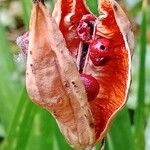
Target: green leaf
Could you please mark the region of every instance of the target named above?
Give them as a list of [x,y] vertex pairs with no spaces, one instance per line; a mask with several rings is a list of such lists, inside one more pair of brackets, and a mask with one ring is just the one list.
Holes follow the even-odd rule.
[[120,112],[113,123],[112,127],[107,137],[108,149],[109,150],[128,150],[126,149],[131,150],[135,150],[134,144],[134,140],[132,131],[130,121],[128,112],[126,108]]
[[4,127],[1,123],[0,126],[0,143],[2,138],[3,139],[6,135],[4,128]]
[[11,150],[25,150],[27,145],[30,134],[32,127],[33,122],[34,120],[34,116],[36,111],[35,108],[36,108],[34,104],[31,103],[27,95],[26,90],[24,90],[18,105],[15,115],[9,130],[8,135],[6,138],[4,145],[4,150],[10,150],[11,147]]
[[55,137],[57,141],[56,140],[57,146],[59,149],[60,150],[64,149],[65,150],[73,150],[66,141],[64,137],[61,133],[60,130],[59,130],[57,125],[54,126],[55,133]]
[[146,119],[145,114],[145,80],[145,70],[146,54],[147,36],[147,4],[148,6],[147,0],[145,0],[143,1],[142,14],[141,28],[140,41],[140,59],[139,76],[139,83],[138,88],[137,107],[135,113],[135,138],[136,150],[144,150],[145,145],[144,138],[144,131]]
[[22,13],[24,23],[27,30],[28,30],[29,25],[29,21],[31,10],[32,4],[32,0],[21,0],[22,6],[22,11],[23,15]]
[[17,103],[17,101],[19,98],[21,90],[21,85],[17,67],[13,60],[14,60],[13,56],[11,52],[5,31],[5,29],[0,23],[0,69],[1,67],[0,74],[0,90],[0,120],[3,125],[4,125],[6,130],[8,129],[8,124],[11,118],[14,111],[15,106]]
[[86,2],[89,8],[93,14],[98,15],[99,14],[98,11],[98,7],[97,0],[86,0]]
[[142,1],[141,0],[139,1],[131,8],[129,14],[130,12],[130,15],[134,16],[138,15],[137,14],[141,9]]
[[54,140],[55,131],[53,125],[54,127],[54,121],[52,117],[47,111],[42,108],[38,108],[33,126],[31,133],[30,140],[29,138],[29,143],[27,149],[30,150],[34,149],[39,150],[45,149],[46,150],[50,149],[52,150],[54,143],[53,145],[55,138]]

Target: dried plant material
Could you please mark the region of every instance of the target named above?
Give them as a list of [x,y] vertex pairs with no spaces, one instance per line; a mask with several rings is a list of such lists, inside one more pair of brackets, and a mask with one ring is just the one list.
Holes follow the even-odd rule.
[[113,0],[98,0],[98,7],[100,11],[98,17],[91,13],[87,7],[84,0],[58,0],[54,9],[52,16],[40,0],[34,2],[30,22],[29,46],[27,52],[26,86],[29,95],[33,102],[34,102],[51,112],[57,121],[61,131],[64,135],[69,143],[75,148],[80,149],[93,147],[96,143],[101,142],[105,136],[113,118],[119,110],[123,107],[126,102],[131,79],[130,75],[131,69],[131,55],[133,54],[134,42],[133,34],[131,30],[131,26],[125,14],[117,2]]
[[29,45],[27,62],[26,81],[27,90],[33,102],[38,104],[45,108],[49,111],[53,113],[56,118],[60,128],[67,139],[70,143],[76,147],[84,145],[91,145],[94,141],[94,129],[92,125],[93,121],[90,109],[84,87],[80,79],[78,70],[74,61],[67,48],[66,47],[64,39],[55,21],[51,16],[48,11],[45,7],[41,2],[36,2],[33,6],[31,18],[30,27]]

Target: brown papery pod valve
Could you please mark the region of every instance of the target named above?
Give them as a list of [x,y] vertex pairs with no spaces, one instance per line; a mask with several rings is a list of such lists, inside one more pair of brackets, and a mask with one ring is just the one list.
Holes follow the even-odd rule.
[[31,17],[30,22],[30,30],[28,55],[27,59],[26,80],[26,84],[27,90],[33,102],[34,102],[46,109],[53,114],[56,119],[61,130],[70,144],[76,148],[80,147],[84,147],[92,144],[95,140],[95,131],[92,125],[93,120],[89,104],[88,103],[86,93],[78,72],[77,67],[69,51],[66,47],[65,41],[54,19],[49,12],[45,6],[41,2],[37,1],[33,5]]

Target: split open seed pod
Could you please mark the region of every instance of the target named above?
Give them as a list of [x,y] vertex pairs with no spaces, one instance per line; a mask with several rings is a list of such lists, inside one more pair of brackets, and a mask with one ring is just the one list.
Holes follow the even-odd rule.
[[131,69],[131,57],[133,49],[133,35],[130,24],[125,14],[117,3],[113,0],[99,0],[98,5],[99,10],[99,15],[98,17],[91,13],[83,0],[58,0],[55,7],[52,15],[40,0],[34,2],[30,21],[29,40],[29,45],[27,57],[26,80],[26,85],[28,93],[33,102],[34,102],[41,106],[53,114],[58,124],[61,131],[69,143],[75,148],[81,149],[84,148],[92,147],[97,143],[102,141],[106,134],[112,120],[118,111],[123,107],[126,102],[131,79],[130,75]]

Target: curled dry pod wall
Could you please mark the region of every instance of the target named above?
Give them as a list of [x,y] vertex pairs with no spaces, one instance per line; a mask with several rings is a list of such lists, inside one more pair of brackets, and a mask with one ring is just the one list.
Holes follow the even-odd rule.
[[81,80],[75,63],[70,53],[66,47],[64,39],[55,21],[51,16],[48,11],[45,7],[41,2],[36,2],[33,6],[31,17],[30,26],[30,30],[28,55],[27,59],[26,82],[27,90],[33,102],[38,104],[45,108],[53,114],[57,121],[61,130],[69,142],[76,147],[80,147],[80,144],[85,145],[92,144],[94,141],[94,129],[90,125],[93,121],[90,109],[84,87]]
[[[113,0],[101,0],[98,2],[99,12],[99,17],[94,16],[90,11],[83,0],[76,0],[72,1],[64,0],[58,0],[54,9],[52,16],[41,1],[34,1],[30,22],[29,41],[29,45],[27,53],[26,85],[28,93],[33,102],[34,102],[51,112],[57,121],[61,131],[69,143],[75,148],[79,149],[92,147],[103,139],[106,134],[111,121],[116,113],[122,108],[126,101],[130,83],[131,58],[134,42],[130,24],[125,14],[117,3]],[[94,93],[94,96],[88,96]]]

